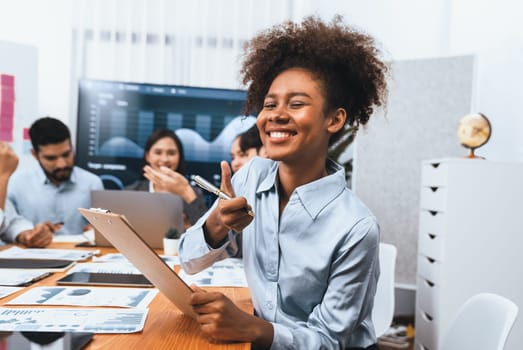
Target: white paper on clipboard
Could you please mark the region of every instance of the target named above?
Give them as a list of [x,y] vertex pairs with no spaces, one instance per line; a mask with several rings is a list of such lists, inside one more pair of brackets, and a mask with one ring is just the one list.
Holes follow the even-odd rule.
[[196,319],[196,315],[189,303],[189,299],[192,292],[191,288],[160,258],[152,248],[147,245],[133,227],[123,215],[98,209],[89,209],[79,208],[80,213],[100,232],[110,241],[113,246],[117,249],[151,281],[153,285],[157,288],[186,315]]

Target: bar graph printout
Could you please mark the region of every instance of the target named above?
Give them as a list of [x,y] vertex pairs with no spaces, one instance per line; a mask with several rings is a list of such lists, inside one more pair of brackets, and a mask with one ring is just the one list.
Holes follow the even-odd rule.
[[0,299],[5,297],[9,295],[17,292],[23,289],[23,287],[4,286],[0,286]]
[[[119,253],[110,253],[99,256],[101,257],[93,256],[92,262],[129,262],[128,260],[123,254]],[[167,265],[172,266],[176,265],[180,265],[180,261],[178,256],[162,255],[159,256],[165,261]]]
[[100,252],[98,249],[94,250],[66,249],[58,249],[48,248],[44,249],[38,248],[22,248],[14,246],[0,252],[0,258],[5,259],[56,259],[78,261],[87,259]]
[[198,286],[226,287],[247,287],[248,285],[245,276],[242,259],[229,258],[214,263],[213,265],[198,273],[191,275],[188,274],[182,270],[180,270],[179,275],[188,285],[195,284]]
[[58,309],[52,308],[39,309],[31,308],[0,308],[0,331],[35,331],[58,332],[79,332],[102,333],[133,333],[142,331],[148,313],[148,309],[97,309],[93,308],[85,309],[66,309],[62,308]]
[[45,287],[36,287],[31,289],[7,303],[9,305],[50,305],[73,306],[92,306],[97,307],[101,306],[116,307],[143,308],[147,307],[159,291],[156,289],[145,288],[97,287],[60,287],[49,286]]

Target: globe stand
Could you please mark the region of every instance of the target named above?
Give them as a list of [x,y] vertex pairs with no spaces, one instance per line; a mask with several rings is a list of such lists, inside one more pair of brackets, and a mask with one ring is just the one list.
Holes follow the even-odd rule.
[[480,157],[476,156],[474,152],[475,152],[475,148],[469,148],[469,153],[466,157],[466,158],[470,158],[470,159],[474,158],[478,158]]

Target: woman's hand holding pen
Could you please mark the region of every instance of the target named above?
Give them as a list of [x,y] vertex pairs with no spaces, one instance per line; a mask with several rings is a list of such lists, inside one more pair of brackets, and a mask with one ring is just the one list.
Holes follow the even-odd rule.
[[223,199],[220,197],[217,208],[211,212],[204,225],[204,231],[207,243],[214,247],[226,237],[229,230],[240,232],[253,221],[253,215],[252,208],[247,202],[246,197],[236,197],[231,183],[232,172],[228,163],[222,160],[221,165],[221,191],[227,194],[229,199]]
[[245,197],[236,197],[234,191],[231,180],[232,174],[231,168],[227,162],[223,161],[221,163],[221,191],[229,195],[231,198],[227,200],[220,199],[218,206],[220,218],[224,225],[236,232],[240,232],[253,221],[253,216],[249,214],[249,210],[252,214],[252,209]]
[[17,241],[28,247],[33,247],[42,248],[48,246],[52,242],[53,238],[53,233],[57,231],[62,227],[63,223],[56,223],[54,224],[48,221],[37,224],[32,230],[22,231],[17,237]]

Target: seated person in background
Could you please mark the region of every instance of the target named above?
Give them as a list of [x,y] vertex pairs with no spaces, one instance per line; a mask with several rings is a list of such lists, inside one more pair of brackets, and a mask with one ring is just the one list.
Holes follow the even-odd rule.
[[206,212],[207,208],[202,191],[198,188],[191,186],[185,175],[185,162],[182,143],[176,134],[172,130],[166,129],[159,129],[151,134],[145,144],[144,151],[144,172],[140,180],[126,187],[127,190],[137,190],[153,192],[168,192],[180,196],[184,202],[184,216],[185,226],[188,227],[193,224]]
[[48,117],[37,119],[31,126],[29,132],[32,145],[32,154],[41,166],[16,171],[11,178],[8,189],[8,197],[14,205],[18,213],[29,220],[34,224],[45,221],[62,222],[62,226],[54,234],[80,234],[90,227],[76,208],[90,208],[90,194],[92,190],[103,190],[103,184],[99,177],[81,168],[74,166],[74,154],[69,129],[60,120]]
[[[356,127],[366,124],[375,107],[383,104],[386,100],[388,67],[379,57],[380,53],[371,37],[343,24],[339,16],[327,24],[314,17],[309,17],[299,24],[289,22],[261,32],[248,43],[242,68],[243,82],[247,87],[246,114],[257,114],[257,125],[269,159],[255,157],[232,177],[228,162],[221,162],[222,179],[221,190],[233,197],[229,200],[218,199],[204,216],[182,236],[179,251],[183,270],[195,274],[216,261],[232,256],[242,257],[254,308],[254,315],[242,311],[222,293],[195,288],[190,300],[202,333],[211,339],[252,342],[253,348],[290,349],[377,349],[372,317],[373,301],[379,274],[379,227],[374,215],[346,186],[345,169],[327,157],[328,147],[339,139],[346,124]],[[238,237],[242,237],[242,246],[237,245]],[[252,205],[255,216],[248,215]]]
[[49,222],[40,223],[33,228],[33,224],[16,213],[15,209],[8,199],[6,198],[7,186],[9,178],[16,168],[18,163],[18,158],[7,143],[0,142],[0,237],[1,241],[22,243],[28,247],[44,247],[48,245],[52,242],[52,231],[56,228]]
[[256,156],[266,157],[266,153],[261,140],[257,126],[255,124],[246,131],[238,135],[234,140],[231,146],[231,165],[233,173],[237,171],[252,158]]

